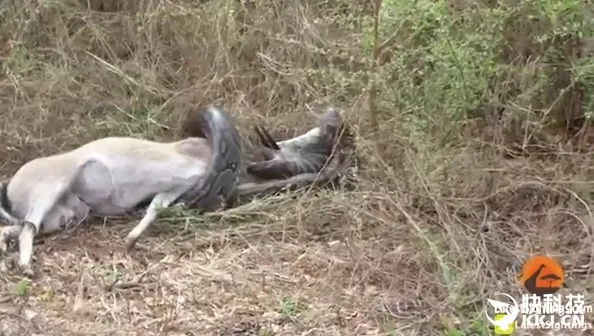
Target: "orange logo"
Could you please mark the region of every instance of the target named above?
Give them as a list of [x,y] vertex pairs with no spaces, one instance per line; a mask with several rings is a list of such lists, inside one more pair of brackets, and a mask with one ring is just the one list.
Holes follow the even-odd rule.
[[553,294],[559,290],[563,284],[564,274],[560,264],[553,259],[545,256],[540,255],[529,258],[524,264],[520,274],[519,275],[519,282],[526,290],[532,294],[540,295]]

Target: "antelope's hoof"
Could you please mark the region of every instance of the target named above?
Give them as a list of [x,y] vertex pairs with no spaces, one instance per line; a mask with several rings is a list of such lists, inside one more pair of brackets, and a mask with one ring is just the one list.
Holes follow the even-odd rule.
[[127,254],[130,254],[134,249],[136,245],[136,239],[127,238],[125,244],[125,250]]
[[21,271],[24,276],[30,279],[32,279],[35,275],[35,274],[31,266],[32,265],[20,265]]
[[134,251],[147,251],[151,250],[147,247],[137,242],[137,239],[135,239],[127,238],[126,241],[125,245],[125,249],[127,254],[130,254]]

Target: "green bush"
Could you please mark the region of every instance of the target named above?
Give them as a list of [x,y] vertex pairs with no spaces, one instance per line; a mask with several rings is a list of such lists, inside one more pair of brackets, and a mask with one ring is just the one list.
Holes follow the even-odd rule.
[[[579,107],[579,117],[592,118],[592,58],[584,54],[582,39],[592,35],[593,24],[592,13],[587,11],[583,2],[578,0],[530,0],[493,5],[488,2],[463,2],[456,7],[455,1],[406,0],[384,0],[379,17],[379,45],[385,45],[378,60],[379,65],[376,78],[380,92],[377,105],[387,119],[395,113],[404,118],[408,130],[426,133],[436,127],[454,132],[463,120],[476,115],[471,113],[481,106],[490,105],[501,107],[504,111],[499,117],[509,119],[505,124],[516,126],[519,122],[524,128],[527,117],[521,110],[528,110],[540,116],[537,128],[559,121],[571,123],[565,110],[566,120],[559,120],[557,109],[569,109],[559,102],[572,91],[579,90],[583,93]],[[367,18],[362,46],[372,55],[374,46],[373,19]]]

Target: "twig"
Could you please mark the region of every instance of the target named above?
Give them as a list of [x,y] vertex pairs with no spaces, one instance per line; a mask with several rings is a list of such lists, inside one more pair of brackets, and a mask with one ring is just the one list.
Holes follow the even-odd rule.
[[83,297],[84,291],[84,269],[81,265],[79,284],[78,283],[77,293],[74,302],[73,307],[73,311],[76,312],[80,310],[80,309],[84,307]]
[[377,129],[377,113],[375,105],[375,102],[377,94],[377,85],[375,76],[377,75],[379,60],[380,51],[379,32],[379,20],[380,12],[382,4],[382,0],[375,0],[375,8],[373,28],[373,48],[372,69],[370,79],[371,82],[369,96],[369,108],[371,120],[372,127],[375,132]]
[[163,262],[167,256],[161,260],[155,263],[150,266],[143,272],[135,276],[131,281],[123,282],[119,282],[119,279],[113,280],[115,281],[110,284],[104,287],[106,291],[111,291],[115,288],[120,289],[127,289],[142,286],[142,281],[145,276],[152,270],[157,266]]

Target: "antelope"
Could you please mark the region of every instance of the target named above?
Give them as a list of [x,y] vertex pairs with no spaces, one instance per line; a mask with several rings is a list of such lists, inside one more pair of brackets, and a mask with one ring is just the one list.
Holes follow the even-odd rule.
[[0,250],[7,251],[8,241],[19,238],[19,264],[25,275],[33,276],[31,265],[33,237],[39,232],[51,233],[73,222],[81,222],[90,214],[101,216],[113,216],[122,215],[139,208],[147,207],[146,214],[126,238],[126,251],[131,251],[142,232],[157,219],[157,208],[180,202],[207,211],[236,202],[238,198],[248,198],[277,191],[288,186],[297,187],[333,181],[349,163],[345,152],[352,148],[351,136],[337,112],[331,108],[318,118],[319,126],[297,137],[278,142],[262,127],[256,127],[256,133],[262,146],[251,153],[252,158],[259,158],[243,167],[243,162],[251,155],[242,152],[239,135],[232,121],[221,109],[210,107],[190,113],[183,125],[181,142],[161,143],[131,138],[103,138],[89,143],[69,152],[33,160],[21,167],[8,183],[0,183],[0,215],[12,224],[0,230]]
[[74,221],[83,221],[90,213],[100,216],[116,216],[128,213],[143,204],[148,203],[144,216],[126,237],[126,251],[130,252],[143,232],[156,220],[158,208],[166,207],[177,201],[206,210],[221,206],[234,194],[238,181],[238,172],[242,166],[242,148],[239,134],[232,119],[220,107],[203,107],[192,113],[197,128],[188,131],[186,139],[173,142],[158,142],[128,137],[109,137],[95,140],[70,151],[31,160],[22,166],[9,181],[0,185],[0,215],[12,223],[0,230],[0,250],[7,251],[7,241],[18,238],[19,254],[18,263],[24,275],[30,277],[34,275],[31,263],[33,252],[33,240],[36,234],[55,231]]

